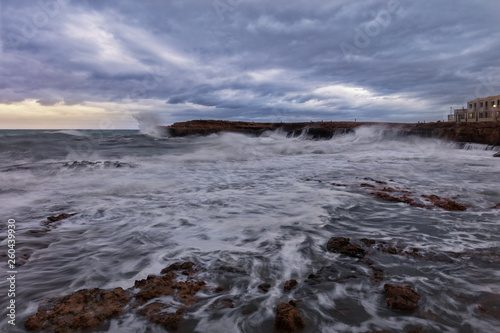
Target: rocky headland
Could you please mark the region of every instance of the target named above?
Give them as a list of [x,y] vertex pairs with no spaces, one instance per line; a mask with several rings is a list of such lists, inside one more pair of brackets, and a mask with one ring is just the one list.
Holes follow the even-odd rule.
[[266,131],[280,129],[291,136],[298,135],[305,131],[314,139],[328,139],[337,134],[343,134],[351,132],[356,128],[362,126],[371,126],[376,125],[391,129],[398,132],[403,135],[416,135],[424,137],[429,137],[445,139],[460,142],[467,142],[484,144],[496,146],[500,146],[500,122],[468,123],[437,122],[425,123],[392,123],[370,122],[308,122],[286,123],[264,123],[233,121],[213,120],[193,120],[191,121],[175,123],[173,125],[165,127],[173,137],[179,137],[191,135],[207,135],[222,132],[234,132],[255,135],[259,135]]

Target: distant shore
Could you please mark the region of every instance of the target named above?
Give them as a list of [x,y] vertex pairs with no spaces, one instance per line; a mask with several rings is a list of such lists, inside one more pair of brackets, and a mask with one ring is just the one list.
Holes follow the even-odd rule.
[[171,136],[175,137],[179,137],[191,135],[208,135],[221,132],[233,132],[256,135],[261,135],[264,131],[281,129],[289,135],[297,135],[306,129],[308,134],[314,139],[330,139],[333,135],[352,132],[356,128],[362,126],[383,126],[397,131],[401,131],[403,134],[446,139],[458,142],[467,142],[484,144],[496,146],[500,146],[500,122],[468,123],[442,122],[420,123],[394,123],[372,122],[333,122],[328,121],[318,122],[274,123],[264,123],[233,121],[212,120],[194,120],[185,122],[179,122],[165,128],[169,130]]

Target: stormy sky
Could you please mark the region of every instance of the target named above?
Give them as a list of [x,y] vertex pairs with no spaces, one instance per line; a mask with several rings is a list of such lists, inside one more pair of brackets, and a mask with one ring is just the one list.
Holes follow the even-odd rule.
[[194,119],[218,119],[256,121],[274,121],[345,120],[403,122],[444,120],[451,107],[462,107],[466,101],[479,97],[500,94],[500,1],[484,0],[366,0],[362,1],[290,0],[156,0],[140,1],[2,0],[0,4],[0,128],[137,128],[138,121],[162,124]]

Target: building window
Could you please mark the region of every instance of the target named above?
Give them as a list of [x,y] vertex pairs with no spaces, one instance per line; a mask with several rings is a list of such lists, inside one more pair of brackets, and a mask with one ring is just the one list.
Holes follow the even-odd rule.
[[472,104],[469,104],[469,108],[472,109]]
[[480,103],[480,108],[483,108],[483,102]]
[[474,103],[474,109],[476,109],[477,105],[477,103]]
[[473,113],[469,113],[469,119],[472,119],[473,117]]
[[500,100],[498,100],[497,103],[497,107],[500,107]]
[[488,102],[486,100],[485,105],[486,109],[488,106]]
[[484,117],[487,118],[489,117],[489,113],[487,112],[485,112]]

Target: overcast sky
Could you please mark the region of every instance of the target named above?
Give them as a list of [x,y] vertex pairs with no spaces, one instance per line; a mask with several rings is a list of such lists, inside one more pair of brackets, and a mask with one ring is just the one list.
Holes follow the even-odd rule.
[[443,120],[451,107],[458,107],[477,97],[500,94],[500,0],[366,0],[362,1],[290,0],[161,0],[139,1],[2,0],[0,4],[0,23],[2,46],[0,53],[0,128],[137,128],[137,119],[162,124],[194,119],[217,119],[259,121],[345,120],[410,122]]

